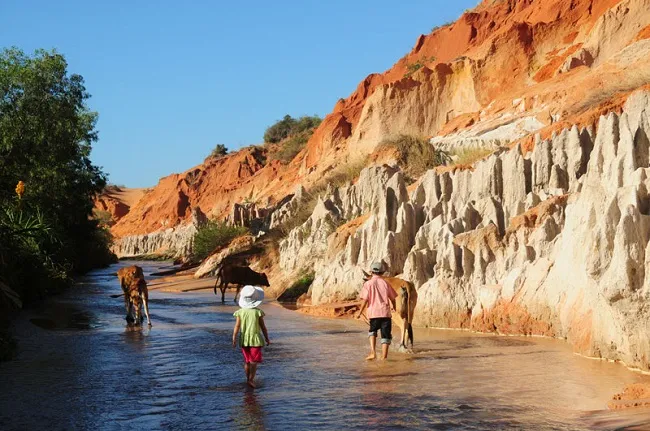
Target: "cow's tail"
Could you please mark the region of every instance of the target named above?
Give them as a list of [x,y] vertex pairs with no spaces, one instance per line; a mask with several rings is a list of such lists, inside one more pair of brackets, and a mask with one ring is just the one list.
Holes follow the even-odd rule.
[[414,340],[413,330],[411,322],[412,322],[411,310],[410,303],[410,293],[408,288],[408,286],[406,290],[407,306],[407,319],[406,326],[408,334],[408,339],[411,345],[412,346],[413,346]]

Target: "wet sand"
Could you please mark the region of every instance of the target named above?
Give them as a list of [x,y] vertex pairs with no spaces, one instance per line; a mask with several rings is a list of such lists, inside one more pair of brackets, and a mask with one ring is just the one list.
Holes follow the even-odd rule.
[[[47,302],[39,309],[25,311],[15,324],[14,332],[20,343],[17,359],[0,365],[0,422],[2,430],[45,429],[338,429],[577,430],[650,429],[650,410],[608,411],[605,404],[628,383],[648,382],[650,378],[631,372],[617,364],[587,359],[573,354],[565,342],[548,339],[498,336],[415,328],[415,354],[391,353],[388,361],[363,361],[367,353],[366,325],[356,320],[315,318],[291,311],[271,302],[263,305],[273,345],[265,349],[265,363],[259,367],[259,390],[248,389],[244,382],[240,351],[230,347],[234,290],[229,292],[227,305],[221,305],[209,290],[179,294],[163,290],[182,290],[182,277],[151,280],[152,329],[125,327],[122,300],[108,296],[120,292],[113,267],[93,274],[66,293]],[[146,263],[145,272],[154,272],[162,265]]]

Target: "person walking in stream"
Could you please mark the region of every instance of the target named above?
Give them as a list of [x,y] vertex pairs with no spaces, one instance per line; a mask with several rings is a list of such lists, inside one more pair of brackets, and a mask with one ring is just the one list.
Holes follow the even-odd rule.
[[262,310],[257,307],[262,303],[264,296],[264,292],[262,288],[250,285],[246,285],[241,290],[239,302],[240,309],[233,314],[236,319],[232,340],[233,347],[237,347],[237,339],[242,350],[244,361],[244,368],[248,386],[254,389],[256,386],[254,381],[258,365],[263,362],[262,353],[262,349],[266,342],[267,347],[271,343],[269,338],[267,329],[263,318],[265,314]]
[[381,335],[382,354],[381,359],[387,359],[389,346],[392,340],[392,330],[391,309],[396,310],[396,304],[395,300],[397,295],[394,290],[380,275],[384,273],[382,262],[374,262],[371,266],[372,277],[364,283],[360,296],[363,302],[357,316],[358,319],[366,307],[368,308],[367,316],[369,320],[370,327],[369,332],[370,353],[366,360],[373,360],[377,357],[375,351],[376,345],[377,332],[380,331]]

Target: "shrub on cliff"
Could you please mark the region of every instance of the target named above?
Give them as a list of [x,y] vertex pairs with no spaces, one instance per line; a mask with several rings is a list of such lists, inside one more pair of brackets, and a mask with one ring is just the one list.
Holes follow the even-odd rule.
[[24,299],[29,300],[68,283],[73,272],[81,272],[111,261],[114,257],[108,249],[110,238],[92,217],[93,199],[106,185],[105,174],[89,160],[91,145],[97,138],[95,127],[97,114],[88,110],[84,102],[90,97],[81,76],[69,73],[64,57],[56,52],[40,50],[30,57],[17,49],[0,51],[0,207],[4,209],[0,217],[0,280],[13,289]]
[[317,116],[305,116],[295,119],[287,114],[284,118],[268,128],[264,135],[264,139],[265,143],[280,143],[280,147],[273,156],[274,159],[287,163],[293,159],[304,147],[315,130],[320,124],[322,120]]
[[211,158],[219,158],[224,156],[228,154],[228,149],[225,145],[221,144],[217,144],[208,157],[208,159]]
[[399,165],[405,173],[411,179],[416,179],[428,170],[441,165],[446,165],[452,162],[452,157],[447,151],[436,148],[431,144],[427,138],[408,135],[400,135],[395,137],[386,139],[380,144],[380,148],[389,149],[393,149],[397,152]]
[[289,115],[285,115],[283,119],[279,121],[267,128],[264,134],[264,143],[278,143],[291,136],[297,135],[303,132],[312,130],[319,126],[322,120],[317,116],[303,116],[297,119],[294,118]]
[[221,221],[215,220],[210,220],[199,228],[195,234],[193,239],[192,252],[192,261],[200,261],[206,258],[216,249],[224,246],[228,244],[234,239],[248,233],[248,229],[244,227],[233,226]]
[[274,159],[287,163],[291,161],[304,147],[313,133],[312,129],[298,133],[297,135],[293,135],[281,143],[281,147],[277,152],[272,155]]

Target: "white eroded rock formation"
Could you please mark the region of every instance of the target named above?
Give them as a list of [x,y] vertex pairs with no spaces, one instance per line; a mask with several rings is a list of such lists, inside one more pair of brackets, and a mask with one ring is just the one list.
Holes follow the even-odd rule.
[[650,139],[650,93],[638,91],[629,98],[621,115],[613,113],[601,118],[596,130],[574,127],[536,144],[533,152],[523,155],[520,148],[498,152],[476,164],[474,170],[428,171],[409,195],[403,176],[396,168],[385,166],[364,169],[357,183],[340,189],[320,201],[309,221],[294,230],[280,245],[281,267],[289,273],[314,268],[316,276],[310,292],[313,305],[355,297],[362,286],[361,272],[374,260],[383,259],[391,272],[415,283],[419,294],[416,323],[423,326],[463,328],[511,334],[536,334],[566,338],[580,353],[620,360],[650,370]]
[[198,207],[192,209],[192,217],[190,223],[143,235],[134,235],[123,237],[116,241],[111,249],[119,258],[161,253],[171,254],[178,257],[190,255],[192,248],[193,239],[198,227],[206,222],[207,218]]

